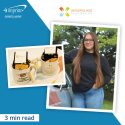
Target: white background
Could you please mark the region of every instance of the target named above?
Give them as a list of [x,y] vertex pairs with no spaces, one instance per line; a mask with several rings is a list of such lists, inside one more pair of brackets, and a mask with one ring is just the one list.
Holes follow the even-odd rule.
[[39,122],[39,114],[0,114],[0,121],[3,122],[25,122],[23,121],[28,122],[32,122],[30,121],[35,122]]
[[[124,75],[125,67],[125,59],[124,55],[125,51],[125,21],[124,19],[125,17],[123,13],[125,8],[124,5],[123,0],[78,0],[77,1],[71,0],[54,0],[52,1],[48,0],[44,1],[40,0],[28,0],[28,1],[50,30],[51,21],[52,23],[53,21],[60,22],[66,22],[70,23],[72,22],[74,23],[91,24],[107,25],[120,26],[119,48],[119,49],[117,52],[119,51],[118,61],[119,67],[118,67],[116,76],[117,80],[116,97],[116,107],[115,114],[121,124],[125,125],[125,121],[123,115],[124,117],[125,111],[125,79]],[[65,7],[69,6],[67,7],[78,9],[92,9],[92,13],[91,14],[77,15],[72,15],[68,17],[65,16],[61,17],[59,15],[59,7],[61,7],[61,6],[65,8]]]

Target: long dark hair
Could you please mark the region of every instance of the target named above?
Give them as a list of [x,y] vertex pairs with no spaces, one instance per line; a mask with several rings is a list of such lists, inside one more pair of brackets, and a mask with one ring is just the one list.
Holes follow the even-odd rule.
[[91,32],[89,32],[85,34],[83,38],[83,40],[80,45],[80,47],[76,56],[73,61],[73,67],[74,65],[73,74],[74,80],[76,84],[79,84],[81,74],[81,70],[80,63],[81,57],[82,59],[85,51],[84,42],[84,41],[86,37],[86,35],[90,34],[92,36],[94,43],[94,54],[95,62],[97,66],[96,71],[96,78],[95,85],[97,88],[103,85],[104,81],[103,80],[103,76],[101,68],[100,59],[99,49],[97,37],[96,37],[95,33]]

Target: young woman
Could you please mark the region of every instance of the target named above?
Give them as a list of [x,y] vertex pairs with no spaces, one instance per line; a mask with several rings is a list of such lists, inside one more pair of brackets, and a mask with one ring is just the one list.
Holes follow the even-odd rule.
[[69,52],[65,54],[65,64],[71,63],[73,64],[72,83],[73,96],[72,101],[72,107],[83,108],[90,108],[101,109],[103,104],[104,96],[103,86],[109,83],[111,78],[111,73],[109,65],[105,57],[100,55],[99,52],[98,42],[97,38],[95,34],[91,32],[84,34],[83,40],[81,44],[79,49],[74,49]]

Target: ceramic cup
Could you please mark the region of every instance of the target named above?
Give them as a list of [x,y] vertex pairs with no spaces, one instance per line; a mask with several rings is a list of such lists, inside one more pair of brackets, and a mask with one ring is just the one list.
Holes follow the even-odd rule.
[[58,69],[58,58],[53,61],[48,61],[50,60],[46,61],[41,60],[41,70],[44,75],[55,75],[53,74],[57,73]]
[[13,73],[14,81],[18,84],[27,84],[31,82],[33,83],[35,81],[36,75],[36,68],[32,65],[33,66],[29,66],[29,68],[21,70],[18,70],[13,68]]

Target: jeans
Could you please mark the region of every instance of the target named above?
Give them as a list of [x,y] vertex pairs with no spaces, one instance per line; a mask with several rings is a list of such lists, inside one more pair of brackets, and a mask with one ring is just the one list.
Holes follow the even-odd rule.
[[103,104],[104,97],[104,93],[103,88],[96,89],[92,88],[86,92],[80,93],[74,93],[72,99],[72,107],[79,108],[86,108],[97,109],[101,109]]

